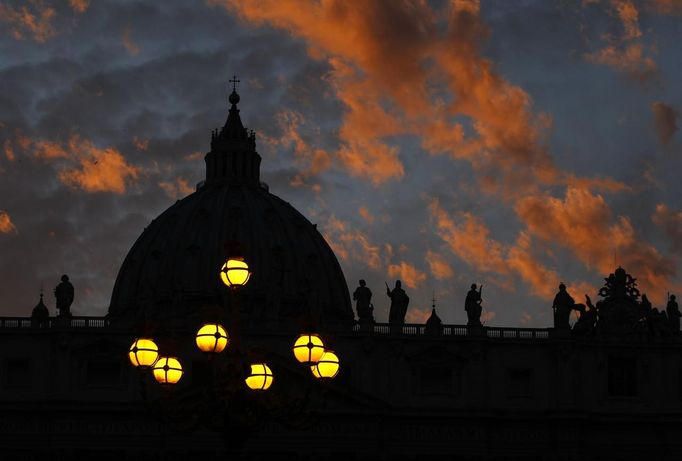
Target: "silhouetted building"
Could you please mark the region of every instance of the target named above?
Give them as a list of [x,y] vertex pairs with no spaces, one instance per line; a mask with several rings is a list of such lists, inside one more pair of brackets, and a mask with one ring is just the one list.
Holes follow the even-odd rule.
[[[443,325],[434,308],[426,325],[403,324],[408,295],[387,289],[397,310],[392,324],[373,323],[369,295],[355,296],[366,322],[355,323],[348,287],[336,257],[314,225],[260,182],[260,157],[256,152],[255,135],[242,125],[237,107],[240,98],[234,90],[225,127],[213,133],[206,159],[206,178],[193,194],[169,207],[143,231],[120,267],[107,317],[50,317],[42,299],[27,318],[0,318],[0,459],[61,459],[89,457],[96,459],[170,459],[229,454],[238,445],[253,459],[512,459],[527,460],[682,459],[682,355],[677,304],[667,306],[676,318],[664,324],[640,298],[633,279],[621,268],[610,275],[596,305],[560,301],[561,329],[503,328],[481,326],[480,292],[474,286],[466,304],[470,325]],[[228,392],[222,381],[212,381],[209,360],[194,347],[194,334],[209,312],[232,312],[241,312],[241,336],[267,356],[276,377],[263,413],[248,412],[252,397],[226,400],[220,396]],[[130,366],[126,354],[134,338],[151,325],[156,329],[150,333],[182,359],[185,374],[175,390],[168,392]],[[292,339],[307,328],[323,333],[341,359],[340,374],[321,387],[291,361]],[[236,304],[222,286],[217,273],[233,241],[237,241],[254,274]],[[581,312],[581,321],[572,330],[562,323],[570,308]],[[245,415],[262,423],[246,437],[244,431],[255,423],[230,415]],[[305,393],[304,406],[295,408],[287,396]],[[62,308],[68,312],[74,291],[63,290]],[[209,380],[211,387],[196,387]]]

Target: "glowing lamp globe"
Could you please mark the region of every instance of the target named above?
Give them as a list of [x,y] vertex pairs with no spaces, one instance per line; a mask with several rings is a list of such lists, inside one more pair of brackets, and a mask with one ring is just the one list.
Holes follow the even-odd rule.
[[223,265],[220,271],[220,278],[225,285],[230,288],[235,288],[242,287],[247,284],[251,275],[248,264],[244,260],[242,257],[230,257]]
[[274,380],[274,377],[270,368],[264,363],[260,363],[256,364],[251,364],[251,373],[245,380],[247,386],[253,390],[267,390],[272,384]]
[[155,364],[153,368],[153,375],[157,382],[161,384],[170,384],[168,385],[176,384],[181,379],[183,372],[181,364],[177,358],[173,357],[160,357]]
[[220,324],[205,324],[196,332],[196,342],[197,346],[202,352],[209,353],[220,353],[226,348],[229,342],[229,337],[225,329]]
[[325,379],[331,379],[337,376],[340,366],[338,356],[332,351],[326,351],[315,365],[311,366],[311,371],[316,378]]
[[143,369],[152,367],[156,362],[159,356],[158,347],[152,339],[148,338],[137,338],[133,343],[130,348],[128,356],[131,363],[135,366]]
[[293,347],[293,353],[297,361],[301,363],[313,364],[318,362],[324,353],[324,344],[318,334],[301,334],[296,340]]

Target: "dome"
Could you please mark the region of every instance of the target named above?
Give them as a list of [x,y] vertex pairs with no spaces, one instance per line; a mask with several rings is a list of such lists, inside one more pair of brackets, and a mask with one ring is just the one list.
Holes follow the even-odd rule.
[[255,134],[243,128],[237,107],[238,97],[230,97],[232,103],[226,123],[220,132],[214,131],[211,142],[211,151],[205,155],[207,178],[190,196],[178,201],[151,222],[136,241],[123,262],[116,280],[109,309],[109,317],[185,318],[197,315],[204,308],[224,305],[231,301],[219,276],[220,269],[235,242],[253,274],[248,284],[239,292],[241,321],[250,324],[279,326],[304,321],[325,325],[353,323],[353,316],[347,284],[335,255],[316,227],[292,206],[270,192],[260,181],[260,157],[255,149]]

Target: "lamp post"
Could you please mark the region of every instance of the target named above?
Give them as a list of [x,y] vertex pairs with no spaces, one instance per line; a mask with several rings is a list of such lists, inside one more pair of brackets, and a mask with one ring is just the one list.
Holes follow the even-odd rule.
[[[252,273],[246,260],[241,256],[231,256],[221,265],[218,276],[229,292],[228,313],[228,329],[219,323],[217,318],[212,318],[198,328],[193,338],[198,350],[207,355],[212,367],[208,377],[208,391],[195,392],[190,387],[189,401],[184,394],[183,399],[172,399],[170,394],[166,392],[164,401],[154,407],[162,414],[169,413],[169,418],[183,426],[198,424],[214,424],[222,429],[230,441],[230,449],[238,452],[244,439],[253,433],[260,422],[253,419],[253,413],[272,418],[289,404],[297,413],[307,406],[310,386],[302,399],[276,398],[277,392],[269,398],[265,394],[271,394],[276,375],[266,359],[267,351],[254,356],[252,352],[242,350],[240,326],[239,292],[250,280]],[[165,390],[172,391],[185,375],[180,356],[166,356],[150,336],[136,338],[130,348],[129,359],[132,365],[143,372],[151,370],[154,378]],[[309,369],[314,381],[332,380],[339,372],[339,357],[334,353],[325,349],[325,345],[319,334],[309,331],[299,334],[290,348],[295,361]],[[188,411],[191,416],[199,408],[205,408],[212,418],[178,418],[174,415],[180,410],[173,405],[181,405],[198,398],[203,405],[194,405]],[[146,392],[142,396],[146,401]]]

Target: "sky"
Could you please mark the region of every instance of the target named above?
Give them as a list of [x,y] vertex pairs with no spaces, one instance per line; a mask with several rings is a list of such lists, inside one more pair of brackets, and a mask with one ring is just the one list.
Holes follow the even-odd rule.
[[656,306],[664,306],[668,292],[682,294],[682,135],[678,132],[682,110],[682,0],[586,0],[426,1],[370,0],[360,2],[275,0],[141,1],[114,0],[0,1],[0,316],[28,316],[43,287],[47,306],[54,315],[53,288],[65,272],[76,286],[75,315],[105,315],[118,269],[132,244],[149,222],[177,200],[191,194],[205,172],[203,157],[209,148],[211,130],[223,126],[232,75],[238,75],[242,121],[257,133],[257,148],[262,157],[261,176],[272,192],[292,204],[319,228],[340,260],[351,292],[362,277],[373,291],[376,321],[387,321],[389,303],[383,283],[401,279],[411,299],[407,322],[424,323],[435,295],[438,316],[446,323],[465,324],[464,299],[471,283],[483,284],[483,320],[487,326],[551,327],[551,303],[561,281],[579,303],[588,293],[594,300],[604,278],[619,265],[631,273]]

